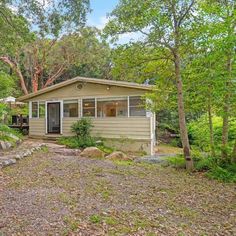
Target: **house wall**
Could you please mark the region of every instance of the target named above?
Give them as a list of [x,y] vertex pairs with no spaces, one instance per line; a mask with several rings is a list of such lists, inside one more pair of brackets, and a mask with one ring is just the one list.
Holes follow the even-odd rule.
[[[153,140],[154,126],[152,117],[110,117],[106,118],[92,118],[93,123],[92,134],[97,137],[101,137],[106,139],[106,143],[111,145],[111,144],[125,151],[144,151],[149,154],[151,154],[154,145]],[[103,97],[130,96],[143,95],[147,92],[144,90],[113,86],[109,87],[105,85],[86,83],[81,90],[77,89],[77,84],[72,84],[67,86],[35,97],[28,101],[58,101],[74,99],[81,101],[81,98],[92,97],[90,98]],[[46,135],[46,118],[29,118],[29,125],[30,126],[29,133],[30,137],[50,137],[53,135]],[[71,125],[81,117],[81,112],[78,118],[62,118],[62,136],[72,136]],[[79,109],[81,105],[79,101]],[[57,135],[59,138],[61,135]]]
[[46,131],[46,123],[45,118],[31,119],[33,118],[29,119],[29,135],[40,136],[44,136]]
[[[149,140],[150,138],[150,119],[146,117],[139,117],[129,118],[125,117],[123,118],[93,118],[92,121],[93,126],[92,131],[92,135],[97,136],[95,137],[114,138],[121,138],[138,139],[142,140],[145,139]],[[71,131],[71,125],[79,119],[73,118],[63,118],[63,134],[67,136],[72,136],[73,134]]]
[[78,83],[75,83],[56,90],[51,91],[47,93],[39,95],[29,100],[32,101],[37,101],[56,100],[60,100],[70,98],[70,99],[84,97],[108,97],[113,96],[111,97],[119,96],[144,95],[147,91],[139,89],[128,88],[115,86],[108,87],[107,85],[103,85],[97,84],[88,83],[84,84],[82,89],[77,89],[77,87]]

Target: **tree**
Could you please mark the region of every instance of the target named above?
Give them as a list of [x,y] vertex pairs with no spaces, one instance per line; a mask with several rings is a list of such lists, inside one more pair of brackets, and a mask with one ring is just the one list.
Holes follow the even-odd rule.
[[204,0],[201,6],[203,10],[203,14],[206,15],[205,19],[205,23],[210,33],[212,37],[208,37],[208,40],[213,44],[216,51],[218,51],[216,60],[221,61],[221,77],[224,83],[223,86],[224,90],[222,91],[223,97],[221,105],[223,107],[222,112],[223,124],[222,131],[222,159],[228,159],[228,141],[230,121],[230,117],[232,113],[232,104],[236,101],[233,101],[233,93],[235,89],[235,84],[233,80],[234,75],[235,71],[235,56],[236,34],[235,36],[236,20],[235,22],[236,2],[233,0]]
[[3,72],[0,72],[0,98],[3,98],[8,96],[11,95],[14,90],[14,78],[10,76]]
[[156,0],[149,0],[145,1],[139,0],[121,0],[117,7],[113,11],[110,16],[112,16],[105,30],[108,35],[114,36],[125,33],[134,32],[138,32],[142,34],[144,38],[139,42],[145,45],[156,49],[158,48],[165,52],[164,58],[172,61],[177,94],[180,134],[183,147],[184,155],[186,162],[186,167],[189,171],[193,169],[193,161],[190,152],[190,148],[186,123],[184,104],[182,73],[182,63],[188,47],[191,43],[190,39],[191,35],[191,26],[194,21],[194,17],[197,17],[192,13],[195,9],[196,5],[194,0],[162,0],[164,1]]
[[[30,54],[34,56],[34,64],[31,70],[31,83],[34,92],[38,90],[39,80],[43,72],[42,66],[39,61],[45,61],[48,53],[52,49],[59,37],[60,37],[69,30],[74,31],[79,29],[84,26],[86,19],[86,14],[89,10],[89,0],[70,0],[51,1],[25,0],[7,1],[7,0],[0,3],[0,21],[1,21],[20,35],[17,26],[15,18],[27,18],[31,23],[31,27],[37,39],[34,45],[31,43],[33,53]],[[0,60],[9,66],[16,74],[20,81],[22,89],[25,95],[29,92],[25,81],[20,62],[20,57],[19,53],[15,53],[13,57],[7,53],[0,55]],[[51,84],[61,73],[64,69],[64,65],[55,70],[55,74],[51,75],[46,83],[47,86]],[[16,11],[12,12],[8,6],[9,6]],[[47,40],[48,36],[51,40]]]
[[20,72],[25,84],[27,92],[31,91],[35,93],[39,89],[47,87],[53,84],[57,81],[65,80],[69,77],[74,77],[78,75],[83,76],[103,77],[107,78],[109,76],[110,68],[110,48],[108,44],[100,40],[99,37],[100,32],[95,28],[86,27],[77,32],[65,35],[58,40],[42,39],[38,39],[31,43],[26,44],[19,52],[19,57],[14,59],[22,70]]

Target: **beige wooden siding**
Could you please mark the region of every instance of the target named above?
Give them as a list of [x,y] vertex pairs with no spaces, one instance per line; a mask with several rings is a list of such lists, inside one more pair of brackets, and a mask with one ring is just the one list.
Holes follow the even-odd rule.
[[[93,122],[92,135],[100,137],[109,138],[122,138],[139,139],[144,140],[142,139],[150,140],[150,118],[144,117],[134,117],[130,118],[124,117],[126,118],[101,118],[93,119]],[[69,136],[73,135],[71,131],[71,125],[79,119],[73,118],[63,118],[63,135],[68,136]]]
[[86,83],[82,89],[78,90],[76,86],[79,83],[75,83],[53,91],[45,93],[46,94],[39,95],[33,98],[29,101],[39,101],[58,100],[62,100],[76,98],[74,99],[89,97],[109,97],[139,95],[143,95],[148,92],[145,90],[134,88],[129,88],[114,86],[109,87],[109,91],[107,85],[96,84],[90,83]]
[[45,135],[46,129],[46,125],[45,118],[33,118],[29,119],[29,135],[34,135],[38,136],[41,135]]

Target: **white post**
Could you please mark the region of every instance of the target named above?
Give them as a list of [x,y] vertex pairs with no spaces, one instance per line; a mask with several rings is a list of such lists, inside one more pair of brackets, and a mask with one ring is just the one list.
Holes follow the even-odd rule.
[[127,113],[128,115],[128,119],[130,116],[130,97],[128,95],[127,100],[127,105],[128,109]]

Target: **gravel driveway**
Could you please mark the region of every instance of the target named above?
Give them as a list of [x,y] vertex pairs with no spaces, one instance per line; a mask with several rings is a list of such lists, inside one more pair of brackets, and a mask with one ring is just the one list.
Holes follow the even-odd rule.
[[225,235],[236,235],[236,203],[235,184],[225,184],[208,180],[204,176],[195,174],[190,175],[182,171],[150,164],[136,163],[83,158],[74,156],[64,156],[50,148],[21,161],[17,165],[5,168],[0,173],[0,235],[83,235],[145,235],[149,236],[160,235]]

